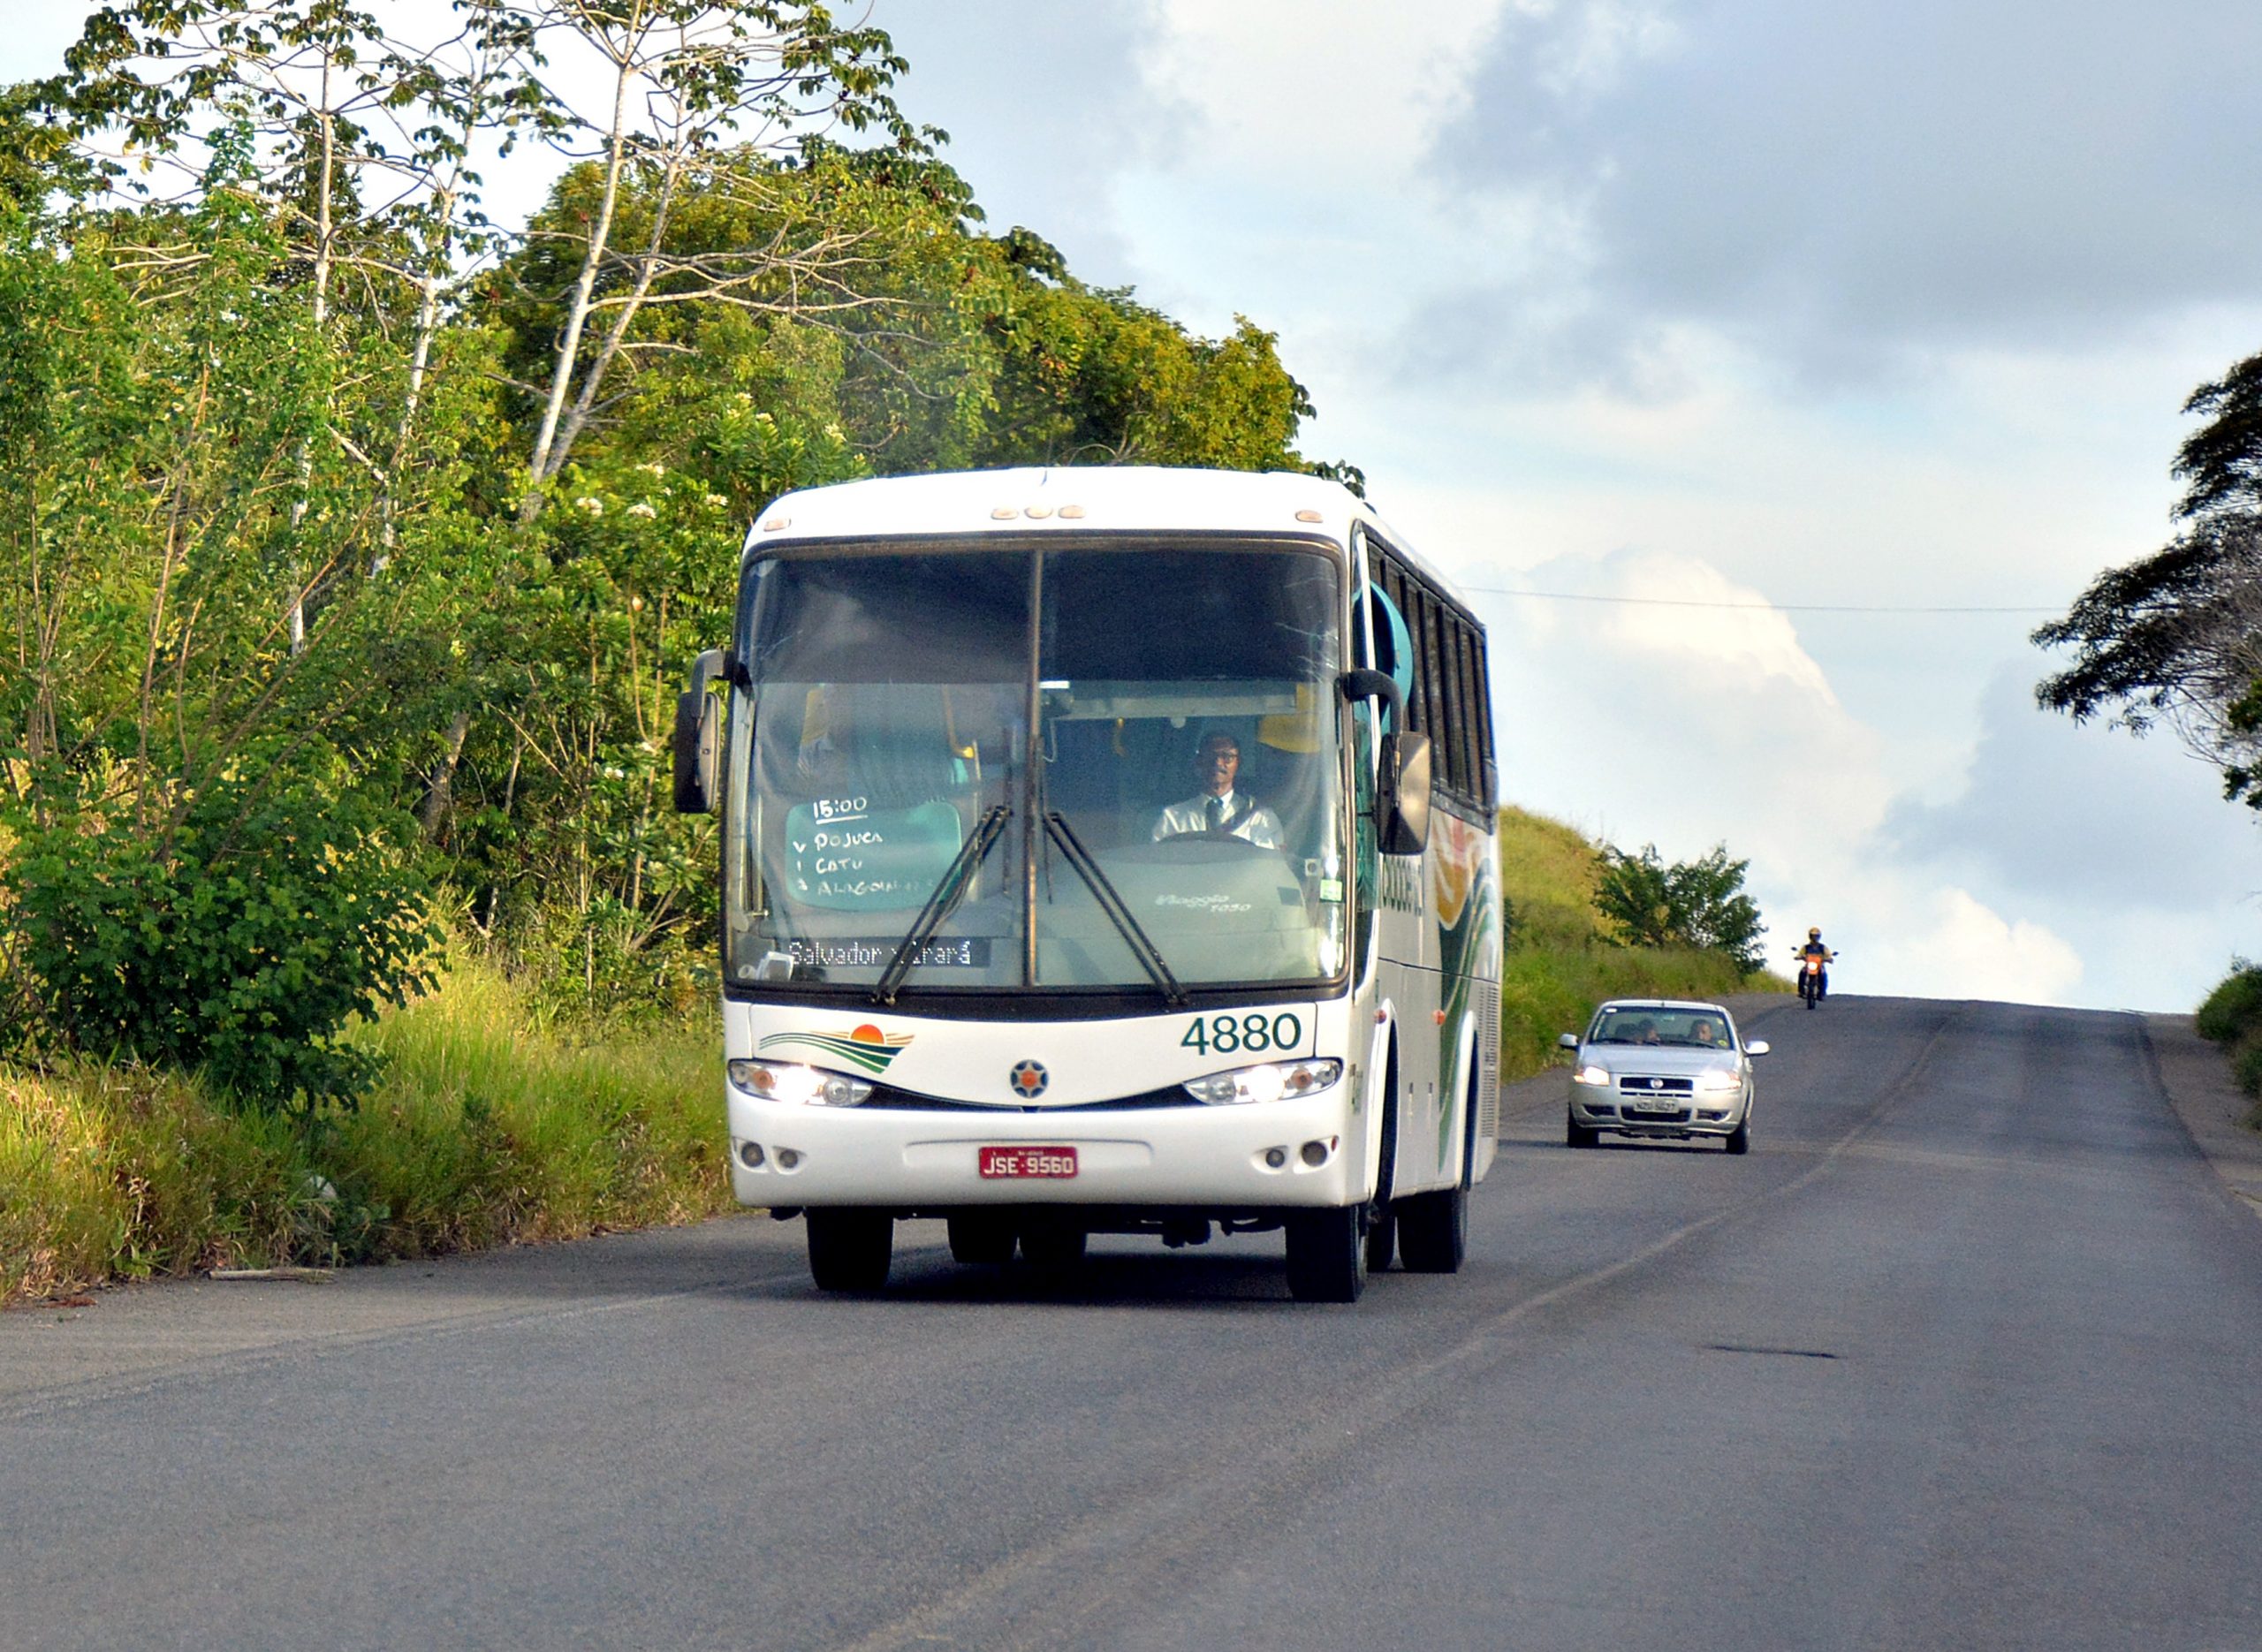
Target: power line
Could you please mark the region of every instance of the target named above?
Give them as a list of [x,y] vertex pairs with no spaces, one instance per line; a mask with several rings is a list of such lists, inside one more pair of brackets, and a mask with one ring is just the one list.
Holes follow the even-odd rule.
[[1947,605],[1937,606],[1831,604],[1803,604],[1656,598],[1467,586],[1461,587],[1469,593],[1524,598],[1613,604],[1788,613],[1891,615],[2056,615],[2064,611],[2061,607]]

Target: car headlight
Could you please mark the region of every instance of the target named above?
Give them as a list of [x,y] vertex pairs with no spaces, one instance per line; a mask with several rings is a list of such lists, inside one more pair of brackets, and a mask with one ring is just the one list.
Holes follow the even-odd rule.
[[1593,1064],[1587,1064],[1577,1068],[1573,1075],[1575,1083],[1590,1086],[1605,1086],[1612,1082],[1612,1074],[1605,1067]]
[[1342,1063],[1333,1058],[1257,1065],[1209,1075],[1185,1083],[1182,1087],[1196,1100],[1210,1105],[1227,1105],[1305,1096],[1334,1085],[1341,1077]]
[[1742,1079],[1735,1072],[1712,1071],[1702,1074],[1696,1080],[1695,1087],[1698,1092],[1716,1095],[1735,1091],[1741,1087]]
[[769,1101],[831,1106],[854,1106],[869,1097],[874,1087],[868,1081],[802,1065],[741,1058],[726,1062],[726,1074],[732,1085],[744,1093]]

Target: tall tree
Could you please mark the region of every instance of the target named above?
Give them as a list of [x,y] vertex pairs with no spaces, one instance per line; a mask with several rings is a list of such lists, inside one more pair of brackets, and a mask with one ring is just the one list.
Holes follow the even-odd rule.
[[[522,519],[531,519],[603,401],[609,378],[649,307],[680,303],[824,311],[859,307],[857,238],[822,221],[781,221],[763,166],[716,164],[723,151],[781,155],[836,130],[880,131],[902,152],[923,154],[938,134],[916,128],[901,115],[890,89],[906,65],[881,29],[839,23],[818,0],[535,0],[519,8],[546,49],[592,54],[605,68],[605,101],[586,110],[558,98],[558,148],[589,163],[566,187],[587,197],[536,231],[569,271],[529,447]],[[777,234],[746,245],[686,254],[672,247],[671,231],[682,199],[690,189],[710,196],[739,192],[776,223]],[[634,193],[641,208],[632,224],[622,220],[624,198]]]
[[2038,703],[2084,721],[2101,714],[2137,733],[2163,722],[2196,754],[2222,768],[2228,795],[2262,808],[2262,354],[2256,354],[2194,391],[2182,410],[2205,419],[2179,448],[2171,473],[2187,484],[2173,512],[2182,527],[2165,547],[2148,557],[2097,576],[2064,618],[2038,629],[2033,639],[2040,646],[2072,649],[2072,663],[2041,680]]

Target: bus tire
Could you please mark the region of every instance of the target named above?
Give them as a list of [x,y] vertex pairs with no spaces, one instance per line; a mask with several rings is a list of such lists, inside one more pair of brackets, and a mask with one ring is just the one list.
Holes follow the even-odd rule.
[[879,1291],[885,1284],[891,1268],[893,1219],[887,1212],[851,1209],[812,1209],[806,1216],[809,1267],[817,1288],[828,1292],[867,1293]]
[[1016,1226],[1008,1213],[973,1211],[947,1217],[948,1245],[954,1261],[966,1265],[1002,1266],[1013,1260],[1018,1236]]
[[1358,1301],[1367,1277],[1367,1259],[1361,1205],[1343,1208],[1289,1213],[1286,1224],[1287,1276],[1292,1296],[1298,1301],[1347,1303]]
[[1399,1248],[1403,1268],[1411,1272],[1451,1274],[1459,1271],[1466,1254],[1469,1200],[1466,1188],[1457,1187],[1409,1197],[1399,1202]]

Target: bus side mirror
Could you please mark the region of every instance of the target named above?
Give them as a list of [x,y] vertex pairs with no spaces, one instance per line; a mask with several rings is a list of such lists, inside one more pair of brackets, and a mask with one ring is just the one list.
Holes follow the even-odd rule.
[[1422,853],[1426,845],[1431,792],[1431,746],[1427,735],[1401,731],[1406,716],[1402,693],[1388,674],[1363,668],[1344,671],[1337,680],[1338,692],[1347,701],[1377,697],[1385,701],[1393,732],[1383,735],[1379,742],[1376,809],[1379,852],[1392,854]]
[[1377,807],[1380,853],[1402,855],[1422,853],[1428,839],[1431,795],[1431,746],[1428,736],[1411,732],[1385,735],[1381,741]]
[[678,699],[673,735],[673,802],[679,814],[714,813],[721,753],[722,703],[708,691],[710,684],[724,670],[724,653],[712,648],[701,654],[694,663],[689,688]]

